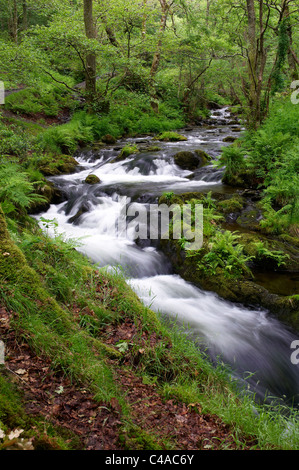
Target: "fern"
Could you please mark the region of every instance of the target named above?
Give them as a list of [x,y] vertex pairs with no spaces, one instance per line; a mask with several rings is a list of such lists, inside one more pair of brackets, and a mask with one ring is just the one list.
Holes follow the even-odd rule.
[[29,208],[33,204],[47,201],[44,197],[35,193],[34,184],[30,182],[26,173],[21,171],[19,166],[15,164],[6,164],[0,166],[0,201],[3,211],[8,215],[18,211],[21,212]]

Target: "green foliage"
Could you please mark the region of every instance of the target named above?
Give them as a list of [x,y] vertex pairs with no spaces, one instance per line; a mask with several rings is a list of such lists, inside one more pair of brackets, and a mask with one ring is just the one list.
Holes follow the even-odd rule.
[[244,154],[246,154],[242,148],[232,145],[223,148],[221,155],[219,159],[215,165],[219,167],[225,166],[225,174],[229,177],[238,173],[242,169],[244,168],[245,164]]
[[21,129],[17,126],[12,126],[8,127],[4,125],[1,119],[1,114],[0,117],[0,156],[9,156],[24,157],[29,150],[31,149],[32,145],[32,139],[30,135],[23,129]]
[[251,274],[250,270],[247,265],[248,261],[250,261],[251,257],[244,254],[243,246],[237,242],[239,236],[236,232],[216,230],[215,233],[208,242],[207,247],[209,251],[202,257],[198,263],[198,268],[206,275],[216,275],[218,267],[223,271],[225,276],[230,277],[238,277],[244,274]]
[[3,210],[7,215],[11,215],[18,211],[19,212],[23,212],[35,203],[45,202],[45,198],[35,193],[35,184],[29,181],[28,174],[24,172],[20,171],[20,167],[16,164],[11,163],[3,164],[0,164],[0,201]]
[[65,87],[55,85],[55,84],[40,83],[38,87],[30,87],[9,95],[6,99],[5,104],[5,108],[16,113],[25,114],[33,117],[36,114],[41,114],[47,117],[57,117],[59,113],[63,108],[67,108],[72,106],[72,102],[69,93]]
[[273,261],[278,267],[285,264],[286,259],[290,257],[281,251],[277,250],[269,250],[262,241],[260,241],[253,244],[254,248],[255,246],[256,253],[255,257],[258,259],[265,259]]
[[246,171],[248,184],[259,185],[263,190],[263,199],[261,204],[263,209],[263,218],[260,223],[261,228],[269,232],[280,233],[287,230],[292,226],[298,224],[299,220],[298,190],[299,186],[298,176],[299,172],[299,161],[298,156],[299,144],[298,140],[299,132],[298,106],[294,105],[290,100],[280,98],[273,104],[269,117],[258,131],[246,134],[239,147],[227,147],[223,152],[220,161],[227,165],[226,174],[237,174],[241,171]]

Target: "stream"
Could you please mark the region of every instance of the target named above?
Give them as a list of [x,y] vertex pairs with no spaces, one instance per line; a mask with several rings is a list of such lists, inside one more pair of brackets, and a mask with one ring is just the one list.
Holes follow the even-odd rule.
[[[212,292],[204,291],[174,274],[170,263],[158,248],[157,241],[144,240],[137,245],[128,232],[116,233],[115,227],[125,200],[138,205],[157,203],[159,196],[166,192],[182,193],[193,191],[199,192],[203,191],[232,192],[221,183],[222,171],[210,164],[193,172],[181,169],[174,162],[173,155],[179,151],[201,149],[215,159],[220,155],[222,146],[231,144],[222,142],[225,136],[232,135],[238,137],[236,124],[230,124],[232,118],[226,108],[212,112],[210,120],[213,125],[184,129],[179,132],[187,137],[187,141],[171,143],[154,141],[150,136],[125,139],[112,146],[96,150],[82,149],[74,156],[79,163],[76,173],[48,178],[66,195],[66,201],[56,205],[52,204],[47,212],[37,215],[57,222],[56,231],[72,238],[79,239],[81,244],[78,249],[101,267],[120,269],[125,273],[128,283],[144,303],[168,319],[177,321],[181,325],[188,325],[190,337],[200,348],[204,348],[213,361],[220,359],[231,368],[231,373],[241,386],[254,393],[257,399],[263,400],[265,396],[276,397],[290,403],[299,404],[299,381],[298,366],[291,363],[291,342],[299,338],[264,309],[252,309],[225,301]],[[113,162],[123,146],[135,143],[145,147],[139,153],[119,162]],[[90,173],[96,175],[102,180],[99,184],[89,185],[83,182]],[[159,146],[161,150],[153,152],[145,150],[147,145]],[[49,227],[50,234],[54,235],[54,227]]]

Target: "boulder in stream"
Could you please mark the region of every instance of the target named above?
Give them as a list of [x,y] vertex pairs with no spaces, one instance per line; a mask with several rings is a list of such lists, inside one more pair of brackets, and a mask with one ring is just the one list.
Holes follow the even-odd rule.
[[93,174],[89,174],[85,180],[85,183],[91,185],[97,184],[101,182],[100,178],[97,176]]
[[194,152],[188,151],[181,151],[174,155],[174,160],[177,165],[181,168],[185,170],[189,170],[192,171],[203,166],[207,164],[209,157],[205,152],[199,149],[200,150],[195,150]]

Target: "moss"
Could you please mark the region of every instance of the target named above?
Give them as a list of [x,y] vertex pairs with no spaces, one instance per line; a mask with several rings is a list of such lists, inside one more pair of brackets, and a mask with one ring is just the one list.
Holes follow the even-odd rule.
[[132,155],[139,153],[139,149],[135,145],[133,146],[126,146],[122,149],[120,153],[116,158],[111,161],[111,163],[119,162],[124,160]]
[[45,211],[49,208],[50,204],[54,201],[60,200],[61,196],[61,192],[55,187],[53,183],[52,183],[45,180],[35,187],[35,193],[45,198],[45,202],[38,202],[32,203],[28,209],[28,212],[31,214],[39,213],[40,212]]
[[147,147],[146,151],[149,152],[159,152],[161,149],[161,147],[157,146],[151,146]]
[[238,195],[234,195],[234,196],[224,200],[217,203],[217,209],[225,214],[227,214],[239,212],[243,209],[245,202],[244,198]]
[[91,185],[97,184],[101,182],[100,178],[98,176],[91,174],[90,175],[89,174],[85,180],[85,183]]
[[224,138],[223,141],[224,142],[234,142],[236,139],[236,137],[232,136],[228,136]]
[[248,209],[247,209],[241,213],[239,217],[237,219],[237,223],[242,227],[247,228],[252,230],[254,229],[258,229],[259,227],[259,222],[261,215],[261,211],[258,209],[253,207]]
[[152,432],[151,434],[137,426],[130,425],[132,426],[127,427],[121,432],[119,437],[119,441],[124,450],[154,450],[152,449],[160,450],[165,449],[165,445],[160,444],[157,435],[156,439]]
[[174,160],[177,165],[181,168],[185,170],[189,170],[192,171],[199,167],[200,165],[200,161],[193,152],[187,151],[181,151],[174,155]]
[[42,157],[38,163],[37,161],[37,167],[42,174],[46,176],[53,176],[62,174],[66,174],[73,173],[78,165],[78,162],[71,156],[62,154],[58,156],[53,156],[49,155]]
[[[19,427],[23,428],[25,426],[27,418],[26,414],[21,404],[22,396],[16,386],[12,381],[12,377],[10,377],[8,371],[0,369],[0,423],[2,422],[6,429],[10,430],[11,429]],[[0,428],[2,428],[1,424]]]
[[211,159],[211,158],[206,152],[201,149],[196,149],[195,152],[196,154],[200,159],[202,163],[202,166],[208,164],[208,163]]
[[169,142],[188,141],[186,140],[188,139],[184,136],[178,133],[170,131],[166,131],[156,137],[156,141],[157,140]]

